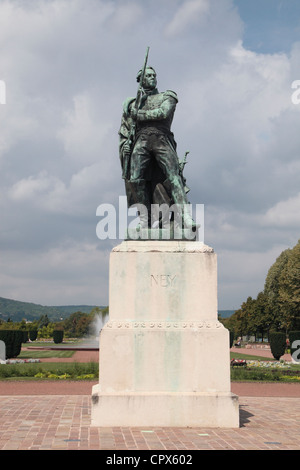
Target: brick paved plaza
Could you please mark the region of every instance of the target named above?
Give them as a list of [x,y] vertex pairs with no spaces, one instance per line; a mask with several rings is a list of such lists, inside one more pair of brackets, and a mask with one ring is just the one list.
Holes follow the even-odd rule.
[[81,394],[79,395],[1,395],[0,400],[0,450],[105,450],[181,450],[293,450],[300,449],[300,397],[253,397],[240,396],[240,429],[178,428],[90,428],[91,396]]
[[[95,428],[90,426],[91,408],[91,393],[94,382],[82,381],[55,381],[49,382],[37,381],[0,381],[0,450],[105,450],[120,451],[124,450],[175,451],[200,450],[300,450],[300,384],[276,383],[232,383],[232,392],[239,396],[240,412],[240,428],[234,429],[186,428]],[[70,361],[98,360],[99,351],[82,351],[76,353]],[[259,352],[270,358],[270,352]],[[244,349],[244,353],[252,353]]]

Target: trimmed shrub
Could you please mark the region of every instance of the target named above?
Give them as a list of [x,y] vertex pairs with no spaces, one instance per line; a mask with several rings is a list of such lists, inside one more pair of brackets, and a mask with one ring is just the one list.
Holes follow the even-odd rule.
[[57,343],[62,343],[63,341],[63,337],[64,333],[63,330],[54,330],[53,333],[53,337],[54,343],[59,344]]
[[230,330],[229,329],[230,341],[230,348],[232,348],[234,340],[234,331]]
[[37,332],[38,334],[37,330],[30,330],[29,333],[29,337],[30,341],[35,341],[37,338]]
[[1,340],[5,343],[6,351],[6,359],[12,357],[12,345],[13,339],[12,341],[13,334],[13,330],[0,330],[0,340]]
[[13,330],[14,332],[13,339],[12,352],[12,356],[10,357],[16,357],[20,354],[23,340],[24,338],[24,331],[20,330]]
[[1,340],[5,343],[6,349],[6,359],[8,359],[16,357],[20,354],[23,340],[23,331],[19,330],[0,330],[0,340]]
[[270,333],[270,346],[273,357],[277,360],[279,360],[282,355],[284,355],[286,348],[286,337],[285,333],[281,332],[274,332]]
[[22,331],[23,335],[23,341],[21,342],[26,343],[28,340],[28,336],[29,338],[28,333],[28,331]]
[[[293,348],[292,346],[295,341],[300,341],[300,331],[290,331],[289,334],[290,349],[291,357],[299,348],[300,342],[298,345],[294,344],[295,347]],[[297,360],[299,357],[299,353],[298,355],[296,354],[295,360]]]

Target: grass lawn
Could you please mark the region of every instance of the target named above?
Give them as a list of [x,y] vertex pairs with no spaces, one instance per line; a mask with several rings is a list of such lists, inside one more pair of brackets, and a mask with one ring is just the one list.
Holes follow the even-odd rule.
[[247,360],[264,361],[275,361],[275,359],[261,356],[247,354],[243,354],[238,352],[230,352],[230,359],[243,359]]
[[[75,362],[54,362],[32,363],[21,363],[0,365],[0,380],[26,380],[49,379],[94,379],[98,377],[98,362],[81,363]],[[76,350],[60,350],[52,349],[48,350],[38,349],[31,349],[29,350],[22,350],[20,354],[17,358],[22,360],[31,359],[56,358],[69,358],[73,356]],[[39,343],[35,343],[35,346],[40,347]]]
[[24,351],[21,351],[21,352],[18,357],[18,359],[33,359],[52,358],[69,358],[73,356],[75,352],[74,350],[64,350],[66,351],[60,350],[28,350]]

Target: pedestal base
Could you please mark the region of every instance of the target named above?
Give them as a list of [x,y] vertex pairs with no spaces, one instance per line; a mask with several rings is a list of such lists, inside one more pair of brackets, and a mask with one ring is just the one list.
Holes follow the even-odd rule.
[[99,384],[92,389],[92,426],[137,426],[184,427],[193,426],[234,428],[239,426],[239,414],[238,397],[230,392],[230,365],[229,332],[217,319],[217,260],[212,248],[198,242],[154,241],[126,241],[113,249],[110,259],[110,306],[109,321],[102,330],[100,336]]
[[216,393],[171,393],[167,392],[163,393],[136,393],[138,392],[107,394],[99,392],[99,385],[94,385],[92,393],[92,426],[110,427],[114,426],[145,427],[153,426],[158,427],[211,427],[234,428],[239,427],[239,410],[238,397],[230,392]]

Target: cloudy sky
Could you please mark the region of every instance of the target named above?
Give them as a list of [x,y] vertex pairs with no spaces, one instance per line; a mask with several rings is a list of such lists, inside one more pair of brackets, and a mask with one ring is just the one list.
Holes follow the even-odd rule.
[[299,129],[300,105],[292,101],[292,83],[300,78],[300,0],[150,0],[0,0],[0,80],[6,84],[6,103],[0,105],[0,296],[47,305],[86,304],[108,305],[108,263],[110,251],[120,240],[98,240],[96,208],[103,203],[118,205],[119,197],[125,195],[118,156],[118,132],[124,98],[136,95],[136,73],[143,63],[146,47],[150,46],[149,63],[157,69],[159,90],[171,89],[177,92],[179,101],[173,125],[180,158],[187,149],[190,153],[185,172],[190,189],[190,203],[205,205],[205,243],[213,247],[218,254],[219,286],[219,309],[236,309],[250,295],[254,297],[262,290],[268,269],[282,250],[295,245],[300,237],[300,134]]

